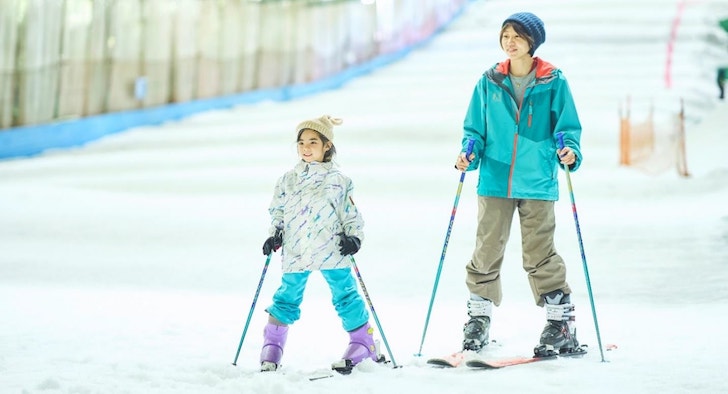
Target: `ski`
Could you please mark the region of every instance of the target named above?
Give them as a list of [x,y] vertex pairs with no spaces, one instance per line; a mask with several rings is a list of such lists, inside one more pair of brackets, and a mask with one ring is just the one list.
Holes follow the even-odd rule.
[[309,377],[308,379],[309,381],[313,381],[325,379],[334,377],[334,375],[329,373],[328,374],[324,374],[316,376]]
[[456,368],[464,364],[465,360],[475,356],[481,355],[489,349],[499,345],[495,339],[489,340],[490,346],[484,347],[479,351],[469,350],[460,350],[446,356],[427,359],[427,364],[437,368]]
[[[350,359],[343,359],[336,362],[332,363],[331,368],[333,371],[337,372],[342,375],[347,375],[351,374],[355,366]],[[383,354],[379,354],[376,363],[384,365],[391,362],[385,358]]]
[[[334,377],[338,375],[348,375],[352,373],[355,365],[353,365],[351,360],[343,359],[336,362],[332,363],[330,369],[324,370],[319,369],[310,373],[306,373],[309,381],[316,381]],[[262,373],[273,373],[286,375],[287,371],[276,366],[276,364],[264,362],[260,371]],[[378,364],[386,365],[390,363],[390,361],[385,359],[384,355],[379,355]]]
[[464,355],[462,351],[459,351],[447,356],[436,358],[431,358],[427,360],[427,364],[431,365],[435,367],[444,368],[456,368],[461,365],[464,361]]
[[520,365],[566,357],[583,357],[587,352],[587,347],[583,345],[571,352],[565,353],[547,353],[543,355],[538,355],[530,357],[515,357],[491,359],[470,359],[464,364],[468,367],[474,369],[498,369],[510,366]]
[[334,377],[335,375],[332,370],[323,369],[319,369],[312,371],[303,371],[289,370],[285,368],[279,368],[275,369],[260,370],[258,373],[271,376],[277,375],[288,376],[288,375],[297,377],[305,378],[311,381],[315,381]]

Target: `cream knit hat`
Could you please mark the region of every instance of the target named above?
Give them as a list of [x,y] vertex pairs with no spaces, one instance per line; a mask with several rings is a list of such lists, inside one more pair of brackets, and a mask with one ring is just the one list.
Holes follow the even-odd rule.
[[320,133],[330,141],[333,141],[334,137],[333,130],[333,126],[342,124],[343,120],[339,118],[334,118],[329,115],[324,115],[316,119],[307,120],[302,122],[297,126],[296,131],[297,134],[301,132],[301,130],[306,129],[311,129],[316,131]]

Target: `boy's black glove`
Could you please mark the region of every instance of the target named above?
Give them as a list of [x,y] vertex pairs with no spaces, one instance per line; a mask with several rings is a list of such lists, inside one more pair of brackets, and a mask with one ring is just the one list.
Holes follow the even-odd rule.
[[354,236],[348,236],[342,233],[340,234],[341,240],[339,244],[340,248],[340,252],[343,256],[356,254],[359,249],[361,244],[360,239]]
[[268,255],[278,250],[282,245],[282,230],[278,229],[274,236],[267,238],[263,245],[262,251],[264,255]]

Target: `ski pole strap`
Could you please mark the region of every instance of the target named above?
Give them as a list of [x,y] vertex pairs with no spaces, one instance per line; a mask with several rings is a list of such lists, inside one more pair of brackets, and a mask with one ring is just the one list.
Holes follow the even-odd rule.
[[573,304],[560,304],[556,305],[548,304],[545,306],[547,314],[547,320],[562,321],[567,321],[572,320],[575,316],[574,312],[575,308]]

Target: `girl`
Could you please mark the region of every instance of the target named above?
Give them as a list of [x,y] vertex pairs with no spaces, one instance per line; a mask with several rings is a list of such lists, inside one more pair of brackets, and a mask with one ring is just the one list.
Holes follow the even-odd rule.
[[272,220],[270,234],[263,246],[263,254],[268,255],[282,247],[282,284],[273,296],[273,304],[265,310],[269,313],[269,320],[264,330],[264,343],[260,357],[261,371],[272,371],[279,368],[288,332],[288,326],[300,318],[300,308],[305,287],[311,271],[319,270],[332,291],[332,301],[344,328],[350,334],[350,342],[338,366],[350,368],[367,358],[379,361],[372,334],[373,330],[368,321],[369,315],[351,272],[349,255],[355,254],[359,249],[364,236],[362,229],[364,222],[352,198],[353,186],[351,180],[337,169],[331,161],[335,154],[333,127],[342,123],[341,119],[325,115],[319,118],[301,122],[296,129],[298,150],[301,161],[278,180],[269,210]]
[[[500,44],[508,58],[486,71],[475,87],[464,122],[463,148],[471,138],[475,141],[473,152],[468,158],[462,152],[457,158],[455,166],[460,171],[480,169],[478,187],[478,224],[475,252],[466,267],[466,282],[470,295],[468,305],[469,320],[464,328],[463,349],[478,351],[488,343],[492,305],[498,306],[502,300],[500,272],[514,212],[518,211],[522,235],[523,267],[527,274],[536,305],[546,306],[547,322],[535,351],[538,356],[579,350],[575,332],[573,306],[570,301],[571,290],[567,284],[565,263],[555,250],[553,238],[555,227],[554,203],[558,198],[557,165],[568,165],[571,171],[577,170],[582,160],[580,145],[581,126],[569,87],[560,69],[533,55],[535,51],[545,40],[545,29],[542,20],[532,13],[521,12],[512,15],[503,22],[500,34]],[[565,148],[557,150],[557,133],[564,133]]]

